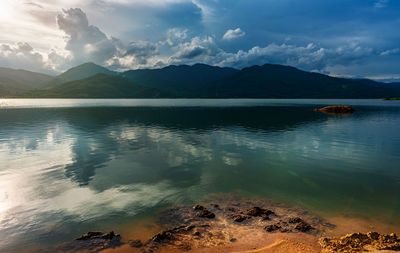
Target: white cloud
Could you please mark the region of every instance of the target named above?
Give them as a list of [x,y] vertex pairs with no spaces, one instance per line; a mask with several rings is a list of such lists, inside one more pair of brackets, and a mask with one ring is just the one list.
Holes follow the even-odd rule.
[[386,7],[389,1],[390,0],[379,0],[375,2],[374,7],[377,8],[382,8]]
[[214,63],[221,66],[227,66],[244,67],[252,65],[268,63],[283,64],[298,67],[307,70],[311,70],[321,72],[326,72],[326,67],[330,65],[343,65],[357,63],[369,56],[373,55],[375,52],[370,48],[361,46],[355,43],[335,48],[323,48],[311,43],[305,46],[300,46],[285,44],[278,45],[278,44],[273,43],[264,47],[256,46],[246,51],[240,50],[236,53],[222,52],[216,57],[218,59]]
[[66,33],[66,45],[65,49],[71,53],[73,58],[73,62],[77,64],[88,61],[93,61],[100,64],[104,64],[104,62],[112,57],[117,53],[120,43],[118,39],[113,38],[109,39],[98,27],[89,24],[86,14],[79,8],[64,10],[62,14],[57,15],[57,22],[60,29]]
[[115,70],[119,70],[121,71],[130,69],[141,68],[151,68],[157,65],[159,52],[159,44],[145,41],[139,41],[137,42],[132,42],[127,46],[122,49],[116,54],[105,62],[105,65]]
[[48,69],[48,67],[45,61],[43,56],[32,48],[30,44],[20,42],[14,45],[6,44],[0,44],[0,64],[4,67],[28,69],[35,71],[44,71]]
[[[90,61],[106,66],[112,69],[121,71],[130,69],[163,67],[170,64],[184,64],[203,63],[221,66],[244,67],[257,64],[272,63],[290,65],[309,70],[331,74],[336,74],[341,67],[350,64],[357,64],[367,57],[373,55],[387,56],[398,52],[398,48],[376,53],[372,48],[364,47],[357,43],[351,43],[335,48],[324,48],[312,43],[302,46],[291,44],[278,44],[272,43],[264,47],[255,46],[246,51],[229,52],[222,49],[216,44],[214,37],[210,36],[196,36],[190,39],[187,29],[174,28],[167,31],[166,39],[157,42],[137,41],[124,45],[118,38],[110,38],[97,27],[90,25],[84,12],[79,9],[69,9],[58,15],[58,24],[65,33],[66,45],[64,50],[52,50],[44,57],[27,44],[21,43],[14,47],[3,45],[1,49],[0,56],[14,62],[9,66],[24,66],[31,69],[33,65],[38,67],[34,70],[47,69],[64,69],[79,64]],[[240,34],[241,30],[239,28],[230,32],[228,37]]]
[[231,29],[227,30],[225,34],[223,35],[223,39],[225,40],[229,40],[236,39],[242,37],[244,37],[246,33],[245,32],[240,29],[242,28],[237,28],[233,30]]
[[190,2],[190,0],[102,0],[106,3],[111,4],[117,4],[130,5],[135,4],[154,5],[163,5],[173,3],[177,3]]
[[380,53],[381,56],[384,56],[396,54],[400,52],[400,49],[398,48],[393,48],[395,49],[386,50]]
[[171,46],[177,43],[177,42],[181,42],[187,38],[188,36],[188,30],[186,29],[176,28],[172,28],[167,31],[167,38],[166,42]]
[[215,43],[213,38],[209,36],[203,38],[197,37],[192,38],[190,41],[179,44],[175,49],[177,51],[172,57],[172,58],[179,59],[186,59],[188,60],[201,58],[199,57],[204,56],[215,56],[220,50]]
[[[359,40],[343,40],[335,44],[342,46],[324,47],[314,43],[296,45],[296,39],[287,40],[284,44],[271,43],[264,45],[254,45],[248,50],[233,51],[226,48],[222,49],[216,42],[216,37],[205,34],[199,35],[193,37],[194,31],[184,27],[172,27],[162,36],[151,41],[147,40],[135,40],[129,43],[124,43],[120,39],[109,36],[97,26],[91,25],[85,12],[78,8],[66,9],[61,12],[55,12],[54,8],[65,1],[59,0],[50,5],[44,1],[33,1],[29,6],[30,10],[43,8],[52,12],[31,14],[37,18],[48,19],[53,15],[57,30],[52,30],[52,34],[43,38],[53,46],[49,49],[33,43],[8,43],[15,38],[8,37],[0,42],[0,65],[8,67],[21,68],[42,72],[63,71],[69,68],[85,62],[93,62],[117,70],[122,70],[142,68],[154,68],[163,67],[170,64],[182,64],[203,63],[221,66],[231,66],[239,68],[257,64],[271,63],[291,65],[304,69],[331,74],[345,73],[346,66],[360,65],[368,57],[377,57],[382,58],[398,54],[400,49],[396,48],[385,50],[375,50]],[[222,39],[231,40],[247,35],[241,28],[227,30]],[[145,3],[141,1],[118,1],[119,4]],[[195,4],[205,4],[206,0],[197,0]],[[153,0],[150,4],[162,4],[161,1]],[[56,37],[61,39],[62,43],[54,43]],[[81,5],[90,5],[89,1],[83,1]],[[171,0],[167,3],[183,2]],[[116,1],[107,1],[103,4],[111,3]],[[3,25],[0,21],[0,30]]]

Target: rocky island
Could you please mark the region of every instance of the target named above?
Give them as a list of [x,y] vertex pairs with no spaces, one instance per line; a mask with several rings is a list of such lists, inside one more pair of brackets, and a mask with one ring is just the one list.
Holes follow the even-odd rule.
[[345,105],[335,105],[331,106],[328,106],[320,108],[315,108],[314,110],[317,112],[321,112],[329,114],[350,114],[354,112],[355,110],[355,109],[349,106]]

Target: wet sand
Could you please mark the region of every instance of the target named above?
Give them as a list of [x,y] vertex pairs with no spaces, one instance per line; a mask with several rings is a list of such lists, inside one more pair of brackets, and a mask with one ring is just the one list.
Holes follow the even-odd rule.
[[[383,234],[400,233],[400,226],[386,224],[371,220],[365,220],[354,217],[339,216],[335,217],[323,218],[313,213],[300,208],[290,206],[270,200],[237,198],[237,196],[215,195],[196,206],[174,206],[163,211],[155,218],[141,221],[130,225],[118,232],[122,234],[121,244],[108,247],[104,249],[100,248],[96,251],[111,253],[130,252],[266,252],[331,252],[321,248],[320,239],[324,237],[335,238],[351,233],[360,232],[376,231]],[[95,252],[84,247],[73,252]]]

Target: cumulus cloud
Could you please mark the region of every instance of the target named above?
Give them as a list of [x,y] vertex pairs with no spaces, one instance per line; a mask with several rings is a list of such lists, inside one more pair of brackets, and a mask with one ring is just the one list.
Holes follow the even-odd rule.
[[171,46],[188,38],[188,30],[186,29],[176,28],[172,28],[167,31],[167,37],[166,42]]
[[163,5],[171,3],[181,3],[190,2],[190,0],[103,0],[103,2],[108,3],[115,3],[119,4],[128,5],[134,3],[138,4],[151,5]]
[[231,29],[227,30],[225,34],[223,35],[223,39],[225,40],[229,40],[238,39],[236,38],[244,37],[246,33],[245,32],[240,29],[242,28],[237,28],[233,30]]
[[[369,47],[363,46],[355,42],[334,48],[325,48],[312,43],[300,46],[286,43],[280,44],[272,43],[265,46],[255,46],[247,50],[239,50],[235,52],[229,52],[219,47],[213,36],[197,36],[190,38],[188,29],[176,28],[169,29],[166,33],[166,38],[157,42],[143,41],[136,41],[125,44],[117,38],[109,37],[97,27],[89,24],[86,14],[80,9],[68,9],[57,15],[57,22],[59,27],[65,34],[66,44],[64,50],[58,50],[52,49],[47,55],[46,59],[28,44],[20,43],[16,46],[4,45],[0,47],[0,57],[6,61],[8,66],[25,66],[31,70],[33,66],[37,66],[37,70],[54,68],[63,69],[90,61],[120,71],[131,69],[164,67],[170,64],[190,64],[199,62],[219,66],[229,66],[238,68],[269,63],[292,65],[306,70],[322,72],[329,74],[339,69],[343,66],[351,64],[358,64],[371,55],[387,56],[399,52],[398,48],[378,52]],[[224,37],[231,39],[245,35],[238,27],[234,30],[228,30]]]
[[[92,62],[109,67],[115,70],[124,70],[134,68],[152,67],[156,62],[152,58],[158,54],[159,43],[154,43],[146,41],[137,41],[131,42],[127,45],[117,38],[108,36],[96,26],[90,25],[86,15],[80,8],[71,8],[64,11],[57,16],[57,22],[59,27],[65,34],[66,43],[65,48],[69,55],[63,56],[54,51],[49,54],[49,59],[55,64],[67,63],[70,67],[87,62]],[[175,37],[181,38],[185,38],[185,31],[171,30]]]
[[64,10],[62,14],[57,15],[57,22],[60,29],[66,33],[66,44],[65,49],[71,53],[75,63],[81,62],[92,61],[102,64],[107,60],[114,56],[117,52],[120,44],[119,40],[114,38],[109,38],[97,27],[89,24],[86,14],[80,8],[76,8],[72,9]]
[[210,36],[202,37],[197,36],[172,47],[173,53],[165,63],[168,64],[184,64],[200,62],[213,65],[241,68],[253,65],[261,65],[267,63],[281,64],[294,66],[305,70],[322,72],[330,75],[330,70],[329,66],[335,66],[358,65],[371,56],[376,56],[380,53],[369,47],[363,46],[357,43],[351,43],[335,48],[325,48],[312,43],[304,45],[297,45],[284,43],[280,44],[272,43],[263,47],[261,46],[255,46],[248,50],[239,50],[235,52],[229,52],[224,50],[217,45],[214,38]]
[[[247,50],[238,50],[229,47],[229,43],[225,43],[224,47],[220,47],[215,36],[205,34],[184,26],[171,26],[167,32],[152,40],[143,40],[125,41],[108,35],[98,27],[91,24],[85,12],[79,8],[64,9],[57,15],[55,21],[58,28],[64,36],[64,45],[59,45],[46,52],[32,48],[28,43],[7,43],[0,45],[0,65],[18,68],[24,68],[40,72],[63,71],[71,67],[90,61],[110,68],[114,70],[123,70],[143,68],[157,68],[172,64],[190,64],[199,62],[213,65],[234,67],[239,68],[257,64],[272,63],[291,65],[305,70],[322,72],[328,74],[345,72],[346,67],[360,65],[377,58],[386,59],[398,56],[399,49],[389,45],[386,50],[382,49],[375,49],[365,41],[347,39],[331,44],[319,44],[318,40],[312,41],[305,39],[301,42],[294,36],[290,36],[291,40],[285,40],[288,36],[284,37],[280,43],[271,41],[265,44],[256,43],[252,45],[246,44]],[[225,32],[222,39],[228,41],[242,37],[247,34],[239,27]],[[209,2],[205,0],[197,0],[194,4],[204,6]],[[128,1],[117,1],[121,4],[129,5]],[[159,0],[154,0],[153,5]]]
[[105,65],[115,70],[125,70],[135,68],[143,68],[147,67],[151,68],[155,66],[158,61],[155,57],[159,55],[159,43],[153,43],[145,41],[139,41],[137,42],[132,42],[128,45],[122,49],[116,54],[105,62]]
[[17,68],[28,69],[35,71],[42,71],[47,69],[46,63],[42,55],[33,49],[33,47],[29,44],[20,42],[15,45],[5,44],[0,44],[0,64],[5,67]]
[[218,52],[220,50],[215,43],[213,38],[209,36],[203,38],[197,37],[192,38],[189,42],[185,42],[178,45],[175,49],[178,52],[171,58],[180,59],[189,59],[187,60],[197,59],[201,57],[208,56],[215,56]]
[[139,58],[142,58],[142,62],[146,60],[146,57],[148,57],[152,55],[156,55],[158,52],[157,45],[154,43],[149,42],[145,41],[140,41],[138,42],[132,42],[127,46],[125,55],[133,55]]
[[273,43],[264,47],[256,46],[247,51],[240,50],[235,53],[228,53],[224,52],[218,57],[221,61],[216,64],[223,66],[229,66],[244,67],[252,65],[267,63],[284,64],[298,67],[306,70],[324,72],[326,71],[326,67],[330,65],[355,64],[361,61],[375,52],[369,47],[363,47],[357,44],[351,44],[335,48],[327,48],[319,47],[313,43],[303,46],[290,45],[285,43],[280,45]]

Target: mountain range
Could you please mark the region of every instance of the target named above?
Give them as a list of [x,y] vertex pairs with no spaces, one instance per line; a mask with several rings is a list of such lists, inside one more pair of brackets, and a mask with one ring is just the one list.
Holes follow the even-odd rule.
[[339,78],[317,73],[303,71],[293,67],[273,64],[257,65],[239,70],[234,68],[224,68],[202,64],[186,65],[173,65],[158,69],[149,69],[131,70],[123,72],[116,72],[92,63],[86,63],[73,68],[57,76],[53,76],[22,70],[17,70],[6,68],[0,68],[0,97],[61,98],[371,98],[400,97],[400,83],[383,83],[365,79],[353,79]]

